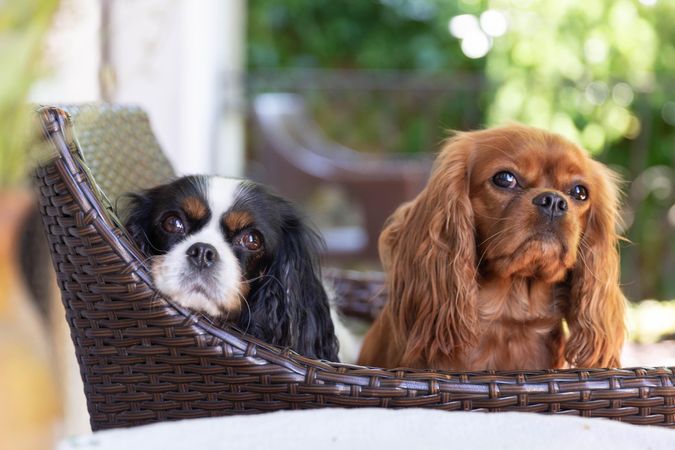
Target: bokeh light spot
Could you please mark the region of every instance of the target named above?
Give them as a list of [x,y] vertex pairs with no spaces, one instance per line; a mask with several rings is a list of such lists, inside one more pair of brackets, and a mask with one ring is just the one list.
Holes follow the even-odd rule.
[[477,30],[462,39],[461,48],[465,55],[470,58],[475,59],[483,57],[487,54],[491,47],[491,41],[481,30]]
[[614,102],[618,105],[623,106],[627,106],[631,104],[634,98],[634,94],[633,90],[629,84],[622,82],[618,82],[612,89],[612,98]]
[[614,106],[611,106],[607,111],[605,117],[605,124],[608,128],[616,131],[618,135],[624,135],[629,128],[631,123],[631,114],[626,108]]
[[668,221],[671,226],[675,228],[675,204],[674,204],[669,208],[668,215]]
[[633,182],[631,188],[631,194],[637,199],[642,200],[651,194],[655,198],[661,200],[667,200],[673,192],[673,180],[674,174],[672,169],[663,165],[659,165],[650,167],[643,171]]
[[605,61],[607,57],[608,53],[608,47],[606,42],[602,38],[594,37],[587,40],[584,45],[584,53],[586,60],[592,63],[601,63]]
[[577,129],[572,119],[567,113],[558,112],[553,115],[551,122],[551,130],[560,134],[577,143],[579,139],[579,134]]
[[632,114],[631,114],[630,118],[630,122],[627,129],[624,133],[624,137],[628,139],[633,139],[637,138],[640,134],[642,127],[641,122],[639,118]]
[[490,9],[480,14],[480,25],[483,30],[488,36],[497,37],[504,35],[507,31],[508,25],[506,17],[502,12]]
[[455,37],[461,39],[468,37],[469,35],[480,31],[479,23],[477,17],[471,14],[463,14],[451,18],[449,22],[449,32]]
[[599,105],[603,103],[607,98],[609,93],[607,85],[604,82],[596,81],[588,84],[585,91],[585,96],[588,102],[594,105]]
[[591,123],[585,127],[582,133],[582,140],[585,146],[594,154],[603,148],[605,141],[605,132],[601,126],[595,123]]
[[675,101],[667,101],[662,108],[662,117],[665,122],[671,126],[675,126]]

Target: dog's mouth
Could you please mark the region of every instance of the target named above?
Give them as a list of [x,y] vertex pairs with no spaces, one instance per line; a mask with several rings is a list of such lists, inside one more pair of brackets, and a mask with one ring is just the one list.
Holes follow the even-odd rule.
[[228,284],[222,280],[222,274],[214,271],[196,271],[184,266],[178,267],[167,264],[167,257],[155,257],[152,262],[152,270],[153,280],[159,292],[184,307],[207,313],[213,317],[221,317],[233,321],[238,315],[240,308],[238,285],[232,283]]
[[215,280],[210,279],[207,277],[200,277],[193,275],[183,281],[181,287],[171,293],[171,298],[185,306],[206,312],[213,317],[219,317],[228,320],[234,320],[239,314],[241,305],[238,299],[240,295],[236,289],[228,289],[222,286]]
[[187,292],[200,295],[209,300],[214,300],[222,296],[223,288],[214,274],[189,271],[181,275],[181,281],[182,289]]
[[510,251],[490,260],[490,270],[505,276],[515,276],[527,278],[536,278],[553,282],[563,279],[567,271],[573,264],[576,257],[575,252],[571,252],[567,239],[562,236],[560,231],[555,229],[542,227],[529,234],[527,238],[513,246]]
[[544,246],[552,248],[558,247],[562,258],[568,251],[567,240],[560,236],[560,232],[550,228],[546,228],[535,232],[523,243],[526,244],[536,242]]
[[562,260],[569,250],[568,241],[561,231],[553,227],[538,227],[523,238],[519,236],[512,236],[508,238],[503,238],[503,243],[498,243],[486,246],[488,259],[514,259],[529,253],[536,253],[552,255],[557,255]]
[[194,293],[199,294],[209,299],[212,295],[212,290],[210,290],[205,286],[201,284],[196,283],[192,283],[187,289],[187,291]]

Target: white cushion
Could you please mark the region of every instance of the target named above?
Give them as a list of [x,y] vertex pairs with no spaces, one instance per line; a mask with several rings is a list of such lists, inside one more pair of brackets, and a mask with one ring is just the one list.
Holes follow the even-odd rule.
[[507,413],[451,412],[422,409],[389,410],[372,408],[349,409],[328,408],[316,410],[275,412],[266,414],[213,418],[167,422],[128,429],[110,430],[64,440],[58,445],[59,450],[109,450],[236,449],[294,449],[305,448],[354,450],[362,448],[372,450],[387,446],[388,450],[468,448],[507,449],[538,448],[571,450],[584,449],[675,449],[675,431],[655,427],[631,425],[610,420],[511,412]]

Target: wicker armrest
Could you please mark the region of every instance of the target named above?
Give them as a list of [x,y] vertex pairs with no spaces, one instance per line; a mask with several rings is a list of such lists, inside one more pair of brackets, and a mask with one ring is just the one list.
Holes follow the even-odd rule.
[[[42,217],[84,385],[92,429],[123,427],[160,421],[292,409],[331,407],[422,407],[448,410],[525,411],[610,418],[637,424],[652,424],[675,427],[675,378],[672,368],[657,368],[457,373],[406,369],[384,370],[308,359],[289,350],[271,346],[231,328],[214,327],[208,320],[176,305],[155,290],[143,258],[113,214],[81,156],[68,113],[56,108],[45,108],[39,111],[44,134],[59,155],[39,168],[35,178],[39,193]],[[342,282],[342,292],[362,293],[364,300],[348,302],[354,314],[373,318],[378,304],[368,301],[378,285],[356,274],[335,272],[326,275]]]

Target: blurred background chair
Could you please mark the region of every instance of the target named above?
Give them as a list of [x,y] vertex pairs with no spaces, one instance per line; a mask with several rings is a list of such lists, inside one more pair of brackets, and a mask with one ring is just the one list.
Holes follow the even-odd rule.
[[377,155],[361,153],[327,139],[309,115],[302,96],[284,93],[270,93],[257,96],[253,103],[253,113],[256,129],[259,134],[256,149],[256,156],[262,170],[256,174],[260,181],[275,187],[285,196],[302,201],[318,189],[329,185],[343,189],[353,207],[362,214],[362,227],[348,227],[321,229],[327,244],[328,258],[377,259],[377,238],[387,217],[402,203],[411,199],[421,191],[429,175],[433,157],[427,154],[413,158],[394,155]]
[[82,104],[62,104],[57,106],[70,115],[72,121],[76,126],[79,148],[90,172],[113,205],[127,193],[149,188],[169,181],[174,175],[174,170],[162,150],[152,130],[147,114],[137,106],[100,103],[84,103]]

